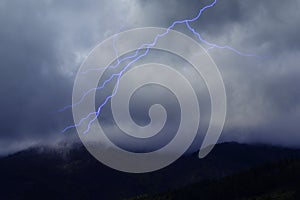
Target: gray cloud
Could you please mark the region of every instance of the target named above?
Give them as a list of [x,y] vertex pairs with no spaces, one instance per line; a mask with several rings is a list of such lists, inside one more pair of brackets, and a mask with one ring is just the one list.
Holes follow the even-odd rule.
[[[119,30],[123,24],[126,28],[149,26],[167,26],[175,19],[191,18],[196,15],[199,9],[211,1],[168,1],[150,0],[134,1],[124,0],[102,1],[91,0],[74,2],[69,0],[57,1],[46,0],[38,1],[31,0],[26,2],[5,0],[0,2],[0,43],[1,77],[0,81],[1,99],[1,105],[0,152],[11,151],[38,143],[47,143],[67,138],[73,138],[75,134],[62,135],[60,131],[63,127],[72,123],[71,112],[55,114],[50,112],[71,103],[72,85],[76,71],[86,55],[97,43]],[[228,44],[244,52],[267,56],[263,59],[241,57],[227,50],[221,50],[215,49],[210,52],[223,74],[228,94],[228,117],[222,140],[235,140],[249,142],[265,142],[277,144],[299,146],[300,142],[298,119],[300,115],[300,87],[299,51],[300,43],[299,39],[300,1],[294,0],[287,2],[268,0],[264,1],[254,0],[241,1],[233,0],[219,1],[215,7],[206,11],[200,20],[191,25],[208,40],[222,45]],[[184,27],[180,26],[179,30],[189,34]]]

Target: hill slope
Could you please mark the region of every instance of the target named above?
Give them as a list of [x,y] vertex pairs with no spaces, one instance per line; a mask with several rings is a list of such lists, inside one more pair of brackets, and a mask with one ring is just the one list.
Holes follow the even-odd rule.
[[257,167],[250,170],[217,180],[211,181],[205,181],[179,189],[157,195],[149,196],[145,195],[131,199],[148,200],[178,200],[187,199],[191,200],[195,199],[210,200],[254,200],[300,200],[300,160],[290,159],[282,161]]
[[170,166],[161,170],[152,173],[142,174],[129,174],[116,171],[103,165],[96,160],[81,146],[76,146],[67,151],[63,149],[57,150],[42,147],[29,149],[0,159],[0,199],[30,199],[34,198],[51,199],[121,199],[146,193],[152,194],[183,187],[187,185],[209,179],[221,178],[268,162],[280,160],[286,158],[293,158],[300,157],[300,151],[281,148],[256,145],[248,145],[233,143],[218,144],[213,151],[205,158],[200,161],[196,154],[184,156]]

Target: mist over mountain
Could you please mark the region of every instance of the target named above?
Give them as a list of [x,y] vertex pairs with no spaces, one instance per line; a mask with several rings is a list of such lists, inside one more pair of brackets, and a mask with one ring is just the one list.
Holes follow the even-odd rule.
[[[188,0],[58,0],[0,0],[0,196],[0,200],[29,199],[153,199],[202,199],[259,200],[299,200],[300,122],[300,0]],[[83,145],[85,136],[92,143],[104,143],[101,147],[110,148],[112,143],[130,153],[157,153],[159,149],[168,150],[164,155],[182,150],[185,154],[169,166],[158,171],[142,174],[129,174],[114,170],[97,161]],[[135,56],[130,57],[135,43],[151,44],[158,36],[152,38],[151,29],[168,30],[164,36],[160,35],[154,48],[140,49]],[[109,154],[103,154],[119,165],[121,158],[138,167],[153,160],[144,157],[140,163],[129,162],[129,157],[124,156],[117,159]],[[218,143],[206,158],[199,159],[197,150],[202,145],[206,146]],[[153,78],[170,81],[172,87],[143,81]],[[191,60],[200,60],[205,73],[200,73]],[[119,37],[126,33],[142,30],[136,37]],[[132,93],[116,88],[134,87]],[[157,49],[159,42],[166,43],[166,49]],[[171,37],[172,32],[182,36],[183,40]],[[166,68],[175,73],[162,73],[161,68]],[[105,134],[97,135],[99,124]],[[127,78],[128,84],[115,84]],[[132,69],[143,69],[132,76]],[[176,47],[180,55],[168,50]],[[149,84],[133,87],[136,82]],[[100,46],[98,54],[90,55]],[[186,87],[178,78],[187,81]],[[83,71],[85,64],[91,71]],[[78,116],[77,107],[82,115]],[[182,134],[177,137],[178,129]],[[97,153],[104,153],[101,148]],[[212,69],[214,73],[206,73]]]

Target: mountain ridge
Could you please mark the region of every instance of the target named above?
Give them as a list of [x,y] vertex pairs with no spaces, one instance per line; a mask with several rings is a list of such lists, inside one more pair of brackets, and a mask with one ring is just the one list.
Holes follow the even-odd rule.
[[[224,177],[269,162],[281,160],[287,158],[296,158],[300,157],[300,150],[270,146],[233,143],[223,143],[217,145],[209,155],[203,159],[199,159],[196,152],[192,154],[183,156],[171,165],[165,168],[155,172],[143,174],[130,174],[117,171],[105,166],[92,157],[82,145],[77,145],[67,148],[57,148],[37,147],[27,149],[0,159],[0,175],[1,179],[0,188],[0,199],[17,199],[30,198],[59,199],[63,196],[66,199],[108,199],[122,199],[146,193],[152,194],[183,187],[201,181]],[[43,194],[47,194],[46,198]]]

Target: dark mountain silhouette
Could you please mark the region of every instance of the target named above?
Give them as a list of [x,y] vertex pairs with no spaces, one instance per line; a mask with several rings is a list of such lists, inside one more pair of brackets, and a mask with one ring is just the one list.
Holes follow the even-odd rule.
[[220,179],[257,166],[270,162],[278,161],[284,159],[296,158],[300,157],[300,150],[296,150],[283,148],[260,145],[250,145],[234,143],[224,143],[216,146],[214,150],[204,159],[198,159],[197,153],[184,156],[168,167],[152,173],[140,174],[130,174],[117,171],[109,168],[103,165],[96,160],[80,145],[75,145],[71,148],[51,149],[53,148],[41,147],[31,148],[0,159],[0,199],[122,199],[136,196],[142,194],[155,194],[184,187],[188,185],[200,182],[206,180]]
[[286,159],[279,162],[271,163],[258,167],[227,177],[216,180],[207,181],[203,181],[199,183],[190,185],[183,188],[171,191],[156,195],[140,195],[139,197],[131,198],[131,200],[180,200],[185,199],[194,200],[198,199],[207,200],[281,200],[300,200],[300,159]]

